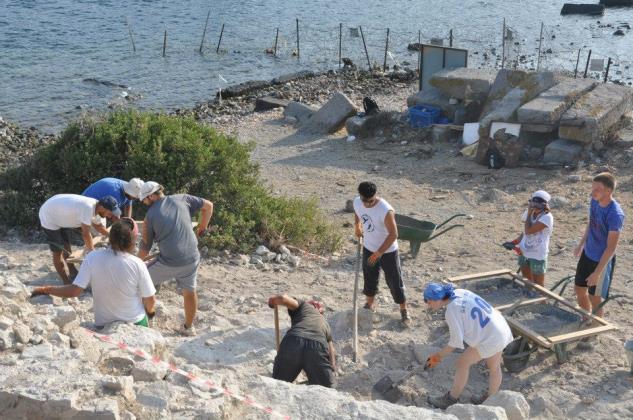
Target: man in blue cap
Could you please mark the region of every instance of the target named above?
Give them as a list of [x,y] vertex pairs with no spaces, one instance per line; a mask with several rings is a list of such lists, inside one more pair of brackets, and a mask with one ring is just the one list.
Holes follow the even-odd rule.
[[105,219],[118,219],[121,214],[117,201],[111,196],[107,196],[99,200],[74,194],[58,194],[48,199],[41,207],[39,211],[39,218],[53,257],[53,263],[57,272],[64,283],[68,285],[78,272],[72,264],[67,264],[66,259],[71,253],[71,237],[73,229],[81,228],[81,234],[84,241],[85,250],[86,254],[94,249],[91,227],[103,235],[108,235],[105,225]]
[[128,182],[116,178],[106,177],[92,184],[82,192],[82,196],[90,197],[99,200],[107,196],[111,196],[115,198],[124,217],[132,217],[132,202],[139,198],[141,186],[143,185],[143,181],[138,178],[133,178]]
[[503,316],[480,296],[465,289],[454,289],[452,284],[429,283],[424,290],[424,302],[428,305],[428,309],[437,311],[442,308],[446,308],[445,318],[449,328],[450,339],[447,345],[438,352],[431,355],[427,360],[425,369],[433,368],[439,364],[442,359],[457,349],[464,349],[464,341],[468,346],[456,361],[456,370],[453,384],[451,390],[443,395],[434,397],[428,396],[428,402],[434,407],[444,409],[458,402],[460,396],[468,381],[470,367],[483,359],[489,369],[489,384],[488,393],[470,401],[475,404],[479,404],[499,390],[502,381],[501,362],[503,349],[514,339],[509,326]]

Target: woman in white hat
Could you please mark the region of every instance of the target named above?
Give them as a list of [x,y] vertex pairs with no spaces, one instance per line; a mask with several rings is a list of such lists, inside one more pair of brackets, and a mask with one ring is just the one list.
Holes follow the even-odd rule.
[[528,209],[525,210],[522,217],[523,227],[523,233],[513,241],[504,243],[504,247],[508,249],[514,249],[519,254],[518,261],[522,273],[525,278],[543,287],[547,268],[547,260],[549,249],[549,242],[553,229],[554,219],[548,204],[551,198],[550,194],[543,190],[539,190],[534,192],[528,202]]

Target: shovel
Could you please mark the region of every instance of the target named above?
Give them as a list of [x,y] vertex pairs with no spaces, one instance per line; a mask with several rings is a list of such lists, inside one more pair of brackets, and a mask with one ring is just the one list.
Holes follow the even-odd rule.
[[419,369],[416,368],[407,373],[401,378],[395,381],[393,381],[390,375],[386,375],[377,382],[375,384],[373,388],[374,390],[382,395],[387,402],[395,403],[403,396],[401,391],[399,390],[398,386],[405,382],[410,378],[415,375],[419,373]]
[[357,245],[356,264],[356,268],[354,288],[353,301],[353,361],[356,363],[358,360],[358,299],[359,274],[361,265],[361,256],[362,240],[360,237]]

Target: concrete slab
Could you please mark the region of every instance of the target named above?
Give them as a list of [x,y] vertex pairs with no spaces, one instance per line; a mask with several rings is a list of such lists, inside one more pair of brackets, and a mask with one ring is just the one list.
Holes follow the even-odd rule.
[[357,109],[348,97],[342,93],[338,92],[331,97],[329,101],[316,112],[302,128],[302,131],[315,134],[325,134],[334,133],[344,126],[346,119],[356,114]]
[[543,160],[546,163],[558,163],[562,164],[573,163],[581,158],[583,151],[583,144],[568,140],[562,139],[558,139],[546,145]]
[[299,102],[293,101],[288,104],[283,113],[284,117],[291,117],[296,119],[298,123],[302,124],[308,121],[312,116],[312,115],[318,111],[317,107],[312,107],[308,105]]
[[564,113],[561,119],[558,133],[560,138],[576,141],[587,144],[604,138],[610,128],[619,121],[622,116],[632,108],[633,100],[633,91],[630,87],[608,84],[601,84],[578,100],[568,111]]
[[543,132],[538,129],[548,129],[557,125],[564,113],[582,96],[593,89],[597,84],[596,80],[588,79],[565,79],[556,85],[540,94],[536,98],[520,107],[517,111],[517,118],[520,123],[534,125],[537,129],[534,131]]
[[504,122],[516,122],[516,112],[521,106],[535,98],[542,92],[550,88],[557,83],[552,72],[528,72],[520,70],[501,69],[498,73],[496,78],[491,88],[480,119],[480,138],[489,136],[490,124],[495,121]]
[[254,112],[261,112],[277,108],[283,107],[283,108],[287,107],[290,101],[283,99],[268,96],[264,97],[258,98],[256,100]]
[[451,98],[464,99],[485,99],[497,75],[497,71],[492,69],[458,68],[443,70],[438,72],[433,75],[429,82],[434,87],[438,89],[445,95]]

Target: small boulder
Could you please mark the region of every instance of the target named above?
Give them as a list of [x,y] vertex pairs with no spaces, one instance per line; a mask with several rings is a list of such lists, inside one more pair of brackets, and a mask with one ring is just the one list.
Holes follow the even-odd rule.
[[530,412],[530,407],[526,399],[521,393],[513,391],[504,390],[498,392],[487,399],[483,404],[486,406],[496,406],[504,409],[509,420],[525,420],[529,418]]
[[52,320],[60,329],[77,319],[77,315],[75,309],[70,306],[62,306],[55,308]]
[[503,408],[495,406],[490,406],[466,404],[454,404],[446,410],[446,414],[451,414],[462,420],[508,420],[505,410]]
[[356,116],[352,116],[346,120],[345,125],[346,130],[349,135],[359,136],[364,123],[367,119],[362,117]]
[[23,359],[30,359],[45,360],[43,359],[52,360],[53,358],[53,348],[51,344],[46,342],[41,344],[32,346],[26,346],[20,357]]
[[262,245],[261,245],[259,246],[258,246],[255,252],[255,254],[262,256],[270,252],[270,251],[266,246]]
[[356,114],[357,110],[355,106],[347,96],[339,92],[333,95],[328,102],[321,107],[309,120],[302,128],[305,132],[313,134],[327,134],[336,132],[344,126],[346,119]]
[[290,102],[285,108],[283,114],[286,119],[293,118],[300,124],[306,123],[318,109],[299,102]]
[[556,196],[551,198],[548,204],[549,204],[550,208],[554,209],[557,208],[563,208],[568,206],[570,201],[566,198],[561,196]]
[[13,326],[13,331],[18,342],[24,344],[28,344],[31,339],[33,335],[32,331],[27,325],[20,323]]
[[144,360],[136,364],[132,370],[132,376],[134,381],[141,382],[153,382],[157,381],[162,380],[167,376],[168,372],[164,365],[160,364],[156,364],[148,360]]
[[106,375],[101,381],[103,388],[112,392],[117,393],[121,395],[128,401],[135,401],[134,381],[131,376],[114,376]]

